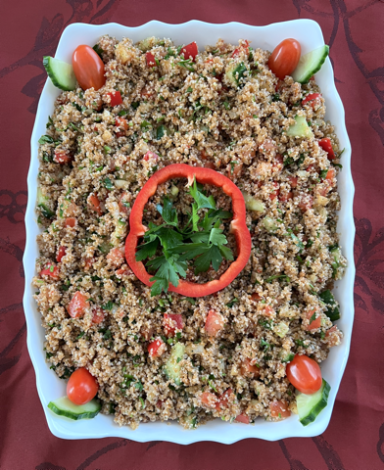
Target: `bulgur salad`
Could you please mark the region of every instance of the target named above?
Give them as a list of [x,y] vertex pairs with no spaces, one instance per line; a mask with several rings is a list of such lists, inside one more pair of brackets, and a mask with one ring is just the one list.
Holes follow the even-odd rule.
[[151,37],[137,43],[104,35],[93,48],[81,44],[73,53],[72,65],[47,56],[43,63],[53,83],[63,91],[56,100],[53,114],[48,119],[46,134],[40,138],[37,214],[42,231],[37,237],[40,252],[34,284],[46,340],[44,347],[48,364],[61,379],[68,379],[67,396],[50,402],[51,411],[73,419],[92,418],[100,412],[112,415],[116,423],[136,428],[142,422],[176,420],[188,430],[215,418],[249,424],[260,418],[276,422],[296,413],[304,426],[312,422],[326,405],[330,387],[322,377],[319,364],[327,358],[330,348],[341,343],[342,333],[334,322],[340,317],[338,304],[332,294],[334,281],[341,278],[347,264],[338,244],[337,213],[341,206],[336,182],[342,153],[331,123],[325,121],[325,103],[314,76],[328,55],[328,45],[301,56],[301,46],[295,39],[286,39],[271,52],[252,47],[247,39],[233,45],[221,40],[199,52],[196,43],[176,47],[171,40]]

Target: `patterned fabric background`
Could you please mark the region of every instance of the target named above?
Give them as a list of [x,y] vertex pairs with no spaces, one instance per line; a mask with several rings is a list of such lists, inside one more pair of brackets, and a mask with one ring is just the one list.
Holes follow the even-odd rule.
[[[384,1],[379,0],[198,0],[193,2],[168,0],[70,0],[4,1],[1,8],[0,25],[0,84],[1,88],[0,137],[0,378],[1,401],[0,414],[0,468],[6,470],[75,470],[155,469],[288,470],[378,470],[384,468],[384,356],[383,352],[384,330],[384,152]],[[313,19],[320,23],[327,43],[331,46],[331,58],[335,71],[336,83],[346,109],[347,125],[353,148],[353,173],[356,186],[355,217],[357,232],[355,251],[357,274],[355,289],[356,316],[350,357],[329,427],[323,435],[312,439],[290,439],[273,443],[248,439],[231,446],[209,443],[201,443],[185,447],[162,442],[142,444],[115,438],[95,441],[64,441],[51,436],[35,388],[35,376],[26,348],[26,328],[21,301],[24,282],[21,262],[25,238],[23,219],[27,199],[26,178],[30,156],[29,142],[38,100],[46,75],[42,65],[42,55],[54,55],[62,30],[71,22],[102,23],[112,21],[134,26],[155,19],[173,23],[183,22],[193,18],[213,22],[239,21],[259,25],[300,17]]]

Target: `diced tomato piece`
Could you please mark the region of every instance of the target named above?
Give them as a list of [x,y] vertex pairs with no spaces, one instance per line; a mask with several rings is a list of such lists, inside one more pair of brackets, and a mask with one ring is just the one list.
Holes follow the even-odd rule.
[[96,324],[98,324],[102,322],[104,320],[106,312],[100,307],[98,306],[96,307],[94,307],[92,311],[92,322]]
[[64,224],[65,227],[72,227],[72,228],[76,226],[77,224],[77,219],[73,217],[69,217],[65,219]]
[[43,276],[43,275],[48,276],[55,280],[59,279],[59,270],[57,266],[53,263],[49,262],[43,270],[41,270],[40,275]]
[[320,328],[321,324],[321,317],[318,313],[318,316],[314,319],[311,322],[311,317],[312,318],[314,314],[315,316],[316,310],[314,309],[307,312],[306,313],[306,318],[310,321],[309,325],[306,326],[306,330],[312,330]]
[[282,193],[284,194],[279,193],[279,197],[278,195],[279,201],[283,202],[287,202],[289,200],[293,198],[293,193],[291,192],[287,192],[289,193]]
[[313,107],[315,103],[314,103],[316,99],[320,98],[323,96],[319,93],[309,93],[302,101],[301,103],[303,107],[305,103],[312,102],[311,105]]
[[272,167],[272,171],[275,172],[280,172],[283,168],[284,166],[283,159],[282,155],[278,154],[277,154],[274,160]]
[[216,404],[216,410],[219,411],[221,410],[219,409],[223,409],[228,407],[231,401],[233,402],[235,399],[233,392],[231,388],[228,388],[224,393],[217,398],[218,402]]
[[77,291],[73,296],[70,302],[67,307],[67,310],[69,314],[72,318],[77,318],[82,317],[85,313],[86,308],[90,305],[89,304],[87,300],[88,296],[79,291]]
[[121,95],[120,91],[113,91],[115,92],[110,92],[106,94],[110,96],[110,106],[114,107],[115,106],[122,104],[123,101]]
[[251,300],[255,301],[259,301],[261,298],[259,294],[255,292],[256,293],[252,293],[251,298]]
[[332,146],[331,140],[328,138],[324,138],[319,141],[319,143],[320,147],[325,151],[327,152],[329,161],[330,160],[334,160],[336,158]]
[[334,168],[330,168],[327,173],[326,178],[326,180],[328,180],[332,181],[335,177],[335,175],[336,173]]
[[181,49],[180,54],[184,56],[184,59],[188,59],[191,58],[194,62],[196,57],[198,53],[198,47],[196,42],[193,42],[185,46]]
[[153,152],[152,151],[148,151],[144,156],[143,159],[146,161],[151,161],[157,162],[159,158],[159,156]]
[[146,52],[146,63],[148,67],[151,67],[156,66],[156,63],[154,54],[150,52]]
[[263,311],[263,315],[269,318],[271,318],[273,317],[275,313],[274,309],[270,306],[269,305],[265,305]]
[[156,403],[156,407],[158,408],[162,408],[163,402],[162,400],[158,400]]
[[129,275],[133,275],[133,271],[127,266],[121,268],[115,271],[117,276]]
[[115,247],[109,252],[106,258],[109,263],[115,267],[120,267],[123,263],[125,260],[124,252],[124,248],[122,247]]
[[250,423],[250,419],[249,418],[246,414],[243,413],[239,415],[235,418],[235,421],[241,423],[248,424]]
[[227,166],[228,177],[231,179],[239,177],[241,174],[243,166],[243,163],[241,162],[236,162],[235,164],[233,163]]
[[271,402],[269,406],[271,415],[271,416],[275,418],[281,418],[281,419],[289,417],[291,413],[286,402],[282,400],[278,400]]
[[56,149],[54,154],[54,158],[53,159],[56,163],[65,164],[69,163],[72,159],[71,154],[70,156],[69,151],[65,150]]
[[100,202],[97,196],[93,194],[88,197],[88,203],[91,208],[99,214],[97,215],[102,215],[102,210],[100,204]]
[[244,50],[248,53],[249,51],[249,41],[247,40],[245,40],[241,45],[234,50],[231,57],[233,58],[237,56]]
[[[121,117],[116,117],[115,124],[115,126],[120,130],[118,130],[115,132],[117,137],[120,137],[125,135],[125,131],[129,128],[128,122],[125,118]],[[115,168],[111,168],[111,171],[115,170],[113,169]]]
[[259,368],[254,364],[252,364],[252,360],[248,358],[244,358],[246,359],[241,363],[240,370],[241,374],[244,376],[258,376],[259,374]]
[[273,182],[273,185],[275,189],[274,191],[270,193],[269,198],[270,200],[274,200],[279,194],[279,184],[277,182]]
[[85,271],[89,271],[95,261],[95,258],[93,257],[86,257],[84,260],[84,269]]
[[61,262],[62,258],[65,256],[66,252],[66,247],[64,246],[60,246],[58,251],[57,253],[56,260],[57,262]]
[[184,325],[183,321],[182,316],[181,314],[169,314],[165,313],[163,319],[163,323],[164,329],[166,336],[171,337],[173,337],[177,331],[177,330],[181,331],[183,329]]
[[160,337],[158,337],[148,345],[148,351],[149,355],[151,358],[155,358],[159,357],[167,350],[167,346],[166,345]]
[[208,408],[215,409],[217,408],[218,404],[218,397],[214,394],[210,392],[203,392],[200,397],[200,399],[203,405]]
[[313,204],[313,197],[310,195],[303,195],[300,200],[298,206],[299,204],[300,209],[304,212],[312,208]]
[[206,319],[205,324],[205,330],[209,336],[215,337],[222,329],[224,325],[224,317],[219,313],[213,310],[210,310]]
[[141,336],[147,341],[149,341],[152,337],[154,332],[154,328],[150,327],[144,327],[141,331]]
[[290,176],[288,176],[288,179],[292,188],[296,188],[298,184],[298,177]]
[[155,92],[154,90],[146,86],[140,92],[141,97],[148,99],[154,96]]

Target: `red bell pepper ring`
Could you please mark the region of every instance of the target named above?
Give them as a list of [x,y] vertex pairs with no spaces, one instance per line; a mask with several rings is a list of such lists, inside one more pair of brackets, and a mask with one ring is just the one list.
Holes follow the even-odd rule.
[[336,157],[333,149],[332,146],[331,140],[328,138],[324,138],[319,141],[319,143],[320,147],[325,151],[327,152],[329,161],[330,160],[334,160]]
[[121,91],[114,91],[116,92],[111,92],[106,94],[110,96],[110,106],[114,107],[115,106],[122,104],[122,98],[120,92]]
[[148,67],[152,67],[156,66],[156,62],[154,54],[150,52],[147,52],[146,55],[146,63]]
[[190,58],[194,61],[195,61],[195,57],[197,56],[198,52],[198,47],[196,43],[197,42],[193,42],[181,48],[180,55],[183,55],[186,60]]
[[173,164],[163,168],[155,173],[145,184],[139,193],[133,205],[130,215],[130,231],[126,239],[125,254],[127,262],[136,276],[147,286],[152,286],[153,282],[150,281],[151,276],[146,270],[144,264],[140,261],[136,261],[136,251],[139,239],[144,235],[147,229],[142,222],[144,208],[148,201],[155,193],[159,185],[173,178],[187,178],[189,186],[193,184],[194,180],[202,184],[209,184],[221,188],[232,200],[232,206],[233,218],[231,222],[231,230],[235,237],[237,246],[238,256],[219,279],[202,284],[193,283],[180,279],[177,287],[170,285],[168,290],[189,297],[203,297],[222,290],[234,280],[245,267],[251,254],[251,236],[246,223],[246,211],[244,198],[239,188],[226,176],[211,169],[200,167],[195,167],[185,164]]

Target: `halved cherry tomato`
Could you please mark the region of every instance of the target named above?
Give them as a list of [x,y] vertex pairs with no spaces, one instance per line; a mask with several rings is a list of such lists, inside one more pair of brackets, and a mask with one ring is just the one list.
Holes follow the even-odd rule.
[[306,318],[310,321],[309,325],[307,325],[306,329],[308,330],[312,330],[320,328],[321,324],[321,316],[319,315],[311,321],[311,318],[316,314],[316,312],[314,308],[306,313]]
[[320,368],[317,362],[305,355],[295,355],[294,359],[287,365],[286,370],[288,380],[296,389],[305,394],[312,394],[318,391],[322,385],[322,377]]
[[88,296],[79,291],[77,291],[73,296],[70,302],[67,307],[67,310],[69,314],[72,318],[78,318],[83,316],[87,307],[89,306],[89,304],[87,300]]
[[149,344],[147,349],[148,349],[149,356],[152,358],[156,358],[161,356],[166,350],[167,348],[165,344],[162,340],[161,338],[157,338]]
[[301,45],[297,40],[290,38],[287,39],[283,40],[280,44],[276,46],[269,59],[268,65],[271,70],[279,79],[283,80],[286,75],[291,75],[296,68],[298,64],[300,58],[301,52]]
[[236,417],[235,420],[237,422],[245,424],[249,424],[250,423],[250,419],[249,418],[245,413],[242,413]]
[[154,54],[150,52],[147,52],[146,55],[146,63],[148,67],[152,67],[156,66],[156,63]]
[[79,368],[71,374],[67,384],[67,396],[69,400],[73,403],[77,405],[82,405],[87,403],[93,399],[96,395],[98,391],[99,386],[97,380],[89,373],[87,369],[83,368]]
[[97,215],[102,215],[102,212],[99,199],[98,199],[97,195],[96,195],[93,194],[88,197],[88,203],[91,208],[99,214]]
[[163,323],[164,329],[166,336],[170,337],[174,336],[177,330],[182,330],[184,326],[183,320],[181,314],[169,314],[165,313],[163,319]]
[[57,254],[56,259],[57,262],[61,262],[62,258],[65,256],[66,252],[66,247],[64,246],[60,246]]
[[54,153],[54,157],[53,159],[56,163],[65,164],[69,163],[72,159],[71,154],[70,156],[69,151],[65,150],[56,149]]
[[64,221],[64,227],[76,227],[77,221],[78,220],[74,217],[67,217]]
[[94,324],[98,324],[102,322],[104,320],[105,316],[105,311],[100,307],[97,306],[93,308],[92,313],[92,321]]
[[41,269],[40,275],[43,275],[51,277],[51,278],[56,280],[59,279],[59,270],[57,266],[53,263],[48,263],[44,269],[42,271]]
[[184,56],[184,59],[187,59],[192,58],[193,62],[198,53],[198,47],[195,41],[191,43],[185,46],[181,49],[180,54]]
[[208,336],[215,337],[222,329],[224,325],[224,320],[223,316],[219,313],[213,310],[210,310],[206,319],[205,324],[205,331],[207,332]]
[[336,158],[335,156],[334,149],[333,151],[331,140],[328,138],[324,138],[319,141],[319,143],[320,147],[325,151],[327,152],[329,161],[330,160],[334,160]]
[[271,402],[269,407],[270,409],[271,416],[275,418],[285,418],[290,417],[291,413],[286,402],[281,400],[277,400],[272,402]]
[[83,90],[86,90],[93,87],[95,90],[99,90],[105,83],[104,68],[104,63],[96,52],[88,45],[80,45],[75,50],[72,57],[72,63],[74,72],[77,80],[80,86]]
[[305,104],[309,102],[312,102],[311,105],[313,107],[315,100],[322,97],[323,96],[319,93],[311,93],[307,95],[306,96],[301,103],[303,107],[304,105]]

